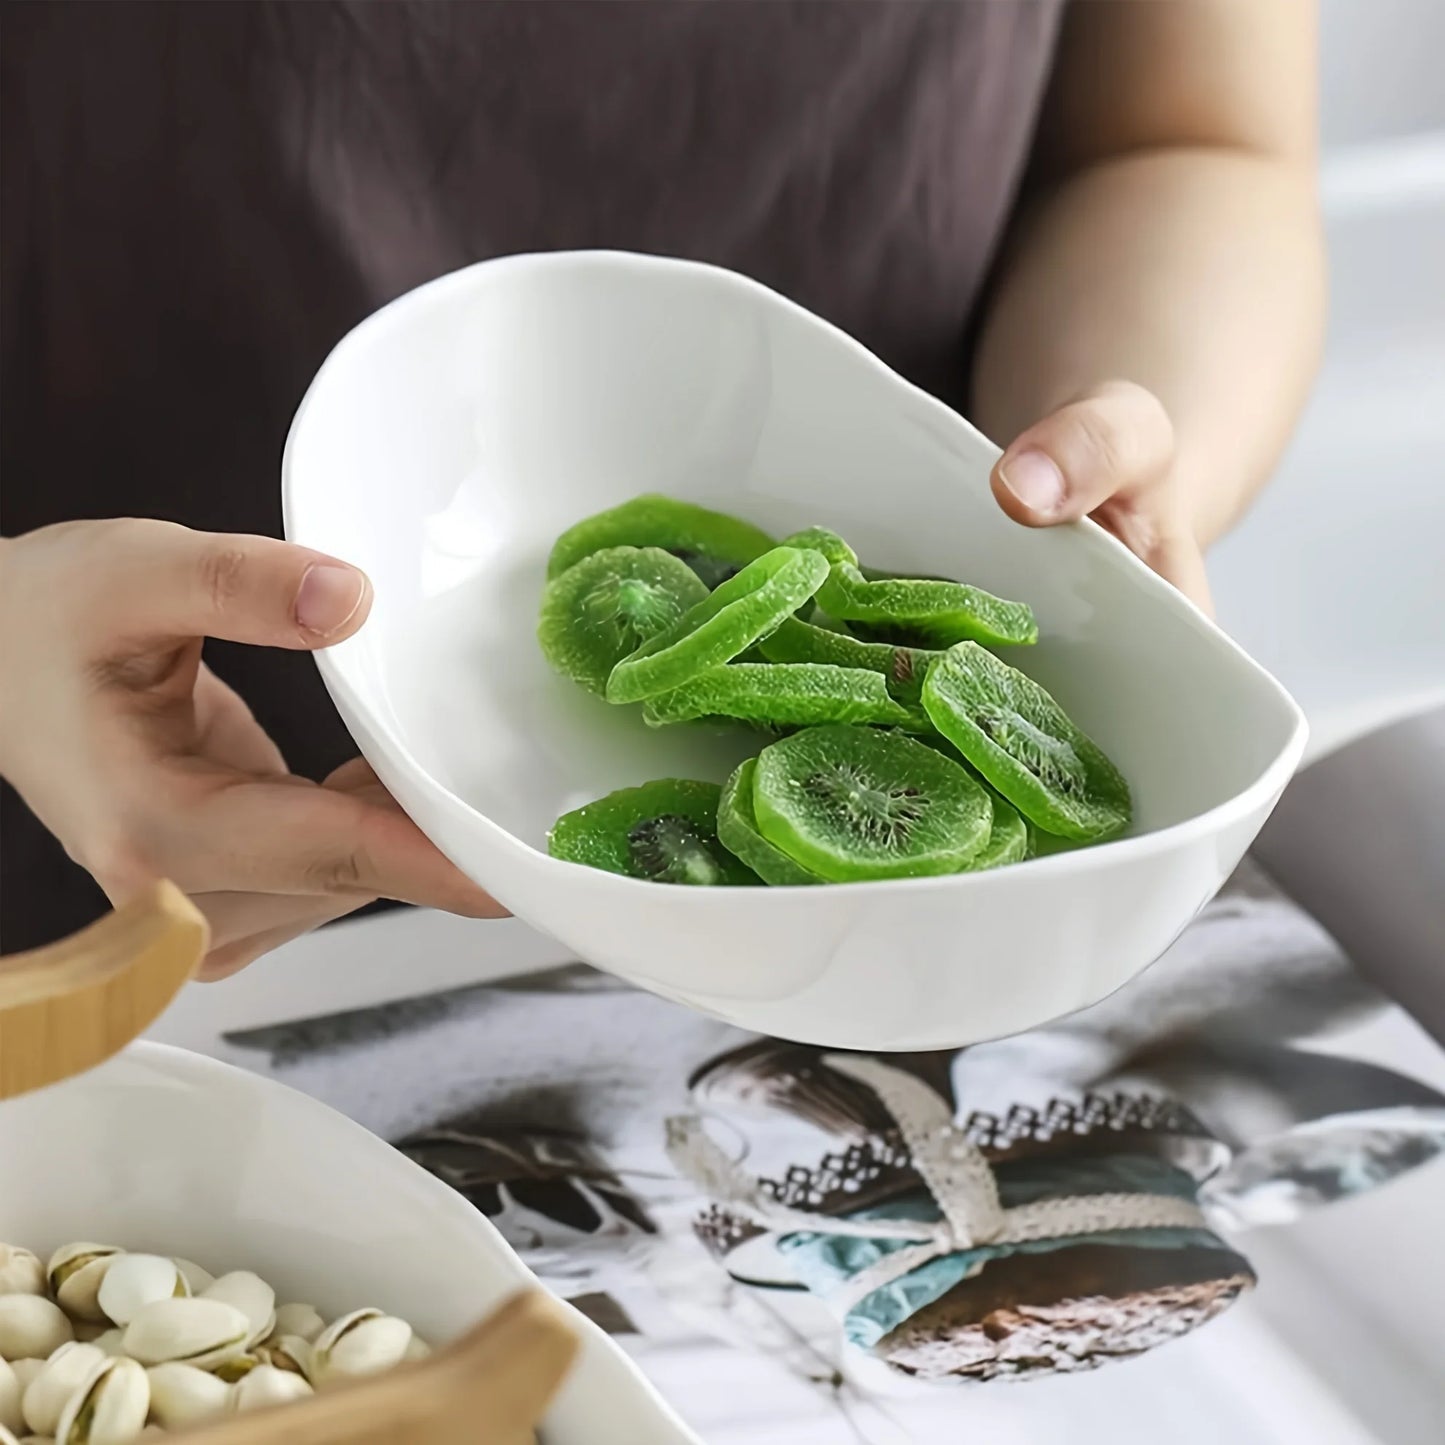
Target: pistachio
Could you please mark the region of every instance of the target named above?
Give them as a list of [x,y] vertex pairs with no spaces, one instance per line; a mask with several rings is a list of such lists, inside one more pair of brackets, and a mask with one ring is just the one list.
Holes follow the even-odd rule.
[[125,1353],[147,1366],[175,1360],[208,1368],[244,1351],[249,1333],[248,1319],[240,1310],[222,1300],[203,1298],[166,1298],[143,1306],[125,1329],[122,1342]]
[[156,1300],[189,1296],[190,1288],[185,1276],[170,1257],[143,1254],[125,1254],[114,1260],[106,1271],[99,1288],[97,1298],[99,1309],[117,1326],[126,1326],[142,1306]]
[[234,1384],[255,1369],[270,1362],[259,1351],[243,1353],[231,1356],[213,1367],[212,1372],[216,1377],[229,1384]]
[[190,1365],[172,1362],[159,1365],[149,1370],[151,1411],[156,1421],[168,1429],[179,1429],[221,1414],[228,1406],[232,1387],[214,1375]]
[[176,1257],[174,1263],[186,1280],[189,1292],[193,1295],[200,1295],[215,1282],[215,1277],[203,1267],[188,1259]]
[[21,1404],[23,1392],[20,1382],[13,1368],[4,1358],[0,1356],[0,1427],[13,1431],[23,1427]]
[[276,1307],[276,1320],[274,1328],[267,1342],[286,1336],[296,1336],[310,1343],[325,1329],[325,1321],[312,1304],[292,1302]]
[[73,1327],[61,1308],[44,1296],[27,1294],[0,1295],[0,1355],[12,1362],[29,1358],[47,1358],[58,1346],[73,1339]]
[[44,1270],[37,1256],[28,1250],[17,1246],[0,1244],[0,1295],[13,1294],[42,1294],[45,1287]]
[[19,1445],[19,1442],[13,1432],[3,1424],[0,1424],[0,1445]]
[[47,1360],[32,1357],[14,1360],[10,1365],[18,1383],[22,1397],[29,1384],[44,1370]]
[[60,1306],[74,1319],[104,1322],[105,1318],[97,1302],[98,1289],[109,1267],[122,1252],[117,1247],[84,1241],[63,1245],[51,1255],[46,1271],[50,1288]]
[[119,1355],[123,1353],[123,1332],[119,1328],[113,1327],[95,1336],[90,1342],[103,1351],[106,1355]]
[[238,1309],[248,1319],[249,1327],[246,1343],[248,1348],[270,1334],[275,1322],[275,1292],[270,1286],[251,1271],[233,1271],[218,1278],[201,1294],[203,1299],[221,1301]]
[[372,1308],[367,1308],[339,1317],[313,1343],[313,1363],[311,1376],[313,1383],[320,1384],[336,1377],[351,1377],[376,1373],[392,1367],[402,1360],[412,1337],[410,1324]]
[[145,1371],[134,1359],[105,1357],[95,1368],[86,1381],[67,1401],[56,1431],[56,1445],[130,1445],[143,1430],[150,1405],[149,1381]]
[[259,1349],[258,1353],[264,1354],[268,1363],[281,1370],[297,1374],[309,1379],[311,1371],[313,1351],[309,1342],[299,1336],[285,1335],[278,1338],[272,1336],[272,1343]]
[[268,1365],[259,1365],[233,1386],[231,1396],[232,1408],[241,1411],[288,1403],[312,1394],[312,1386],[299,1375]]
[[426,1358],[432,1353],[431,1348],[426,1342],[413,1333],[412,1337],[403,1356],[403,1360],[408,1363],[419,1361]]
[[62,1410],[70,1397],[87,1379],[99,1362],[108,1357],[92,1344],[69,1342],[58,1347],[23,1394],[23,1412],[25,1423],[32,1432],[41,1435],[55,1435]]

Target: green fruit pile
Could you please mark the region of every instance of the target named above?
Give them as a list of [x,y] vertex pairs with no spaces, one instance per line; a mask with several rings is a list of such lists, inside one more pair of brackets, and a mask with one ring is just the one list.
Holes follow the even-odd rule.
[[865,567],[841,536],[816,526],[777,542],[749,523],[664,496],[646,495],[576,524],[559,538],[551,555],[537,634],[552,668],[613,704],[641,704],[643,721],[654,727],[706,720],[752,725],[775,739],[739,767],[725,786],[670,778],[616,792],[561,817],[548,836],[551,855],[628,876],[683,885],[810,885],[978,871],[1118,835],[1132,818],[1129,790],[1118,770],[1041,686],[987,649],[1033,644],[1039,635],[1031,608],[944,578],[896,576]]

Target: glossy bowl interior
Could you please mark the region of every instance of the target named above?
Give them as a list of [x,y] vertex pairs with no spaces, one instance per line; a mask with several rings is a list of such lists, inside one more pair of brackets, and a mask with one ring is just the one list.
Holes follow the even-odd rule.
[[[329,1108],[282,1085],[185,1051],[143,1042],[88,1074],[0,1106],[0,1239],[43,1253],[76,1238],[189,1257],[216,1273],[232,1268],[253,1268],[287,1298],[313,1302],[327,1318],[370,1304],[400,1315],[434,1345],[460,1333],[533,1278],[485,1217],[462,1197],[370,1133]],[[605,1334],[579,1314],[573,1317],[584,1347],[546,1422],[545,1445],[700,1445]]]
[[[376,586],[374,617],[355,639],[319,655],[323,676],[361,748],[408,811],[448,855],[517,914],[591,962],[747,1027],[835,1046],[937,1048],[1025,1028],[1098,999],[1155,959],[1217,888],[1258,829],[1299,758],[1306,729],[1289,695],[1200,614],[1092,524],[1038,532],[1008,522],[987,490],[996,449],[960,417],[905,383],[848,337],[759,285],[716,268],[650,257],[581,253],[505,258],[447,276],[395,302],[348,335],[319,372],[293,424],[283,471],[288,536],[366,567]],[[557,815],[612,789],[662,776],[721,778],[757,741],[698,728],[645,730],[635,709],[612,708],[549,673],[535,645],[535,620],[549,545],[571,522],[644,491],[667,492],[735,512],[779,533],[815,522],[836,528],[875,566],[952,575],[1034,605],[1043,640],[1015,656],[1117,760],[1133,786],[1138,812],[1131,838],[986,874],[809,889],[707,890],[663,887],[581,869],[546,857],[545,834]]]

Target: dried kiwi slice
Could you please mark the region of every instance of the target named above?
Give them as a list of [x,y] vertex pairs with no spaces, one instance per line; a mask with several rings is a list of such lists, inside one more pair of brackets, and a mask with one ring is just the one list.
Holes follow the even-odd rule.
[[992,812],[992,823],[988,843],[965,865],[966,871],[983,871],[1024,860],[1029,854],[1030,830],[1024,819],[1010,803],[992,789],[988,789]]
[[883,675],[892,694],[900,700],[916,703],[920,698],[923,679],[930,664],[942,654],[940,650],[905,647],[862,641],[847,634],[790,617],[757,645],[764,657],[775,663],[827,663],[849,668],[864,668]]
[[843,538],[829,529],[818,526],[812,526],[785,538],[779,545],[820,552],[832,564],[845,563],[857,566],[858,556]]
[[706,717],[728,717],[747,722],[796,727],[836,722],[910,727],[916,723],[913,715],[890,696],[885,679],[875,671],[818,663],[784,664],[736,663],[713,669],[681,687],[647,700],[643,715],[648,725],[659,726]]
[[548,852],[554,857],[639,879],[696,886],[755,885],[758,878],[718,841],[716,826],[721,789],[714,783],[667,779],[617,791],[558,818],[548,836]]
[[717,833],[721,843],[768,884],[774,886],[818,885],[826,880],[795,861],[767,840],[758,829],[753,806],[753,796],[756,759],[747,759],[733,774],[723,788],[717,814]]
[[738,656],[781,623],[815,592],[829,570],[826,559],[816,552],[779,546],[750,564],[614,668],[607,684],[606,697],[615,704],[639,701],[679,687]]
[[959,871],[987,844],[993,813],[987,793],[958,763],[900,733],[837,724],[805,731],[766,747],[757,760],[753,800],[757,824],[764,837],[800,864],[832,882],[933,875]]
[[550,554],[547,573],[549,579],[560,575],[583,558],[599,550],[621,545],[661,547],[687,564],[710,589],[777,545],[766,533],[746,521],[690,503],[655,494],[645,494],[575,524],[560,536]]
[[708,589],[686,565],[662,549],[624,546],[596,551],[546,585],[537,635],[543,654],[553,669],[601,696],[615,664],[653,636],[677,622],[681,616],[708,596]]
[[1025,817],[1049,833],[1084,841],[1115,835],[1127,826],[1132,813],[1128,785],[1110,760],[1068,717],[1046,689],[975,644],[960,643],[930,668],[923,690],[923,704],[934,725]]
[[974,640],[994,645],[1035,643],[1038,635],[1036,619],[1028,604],[1006,600],[962,583],[901,578],[868,581],[856,565],[836,561],[816,596],[817,605],[830,615],[852,624],[866,624],[875,640],[944,648],[963,640]]

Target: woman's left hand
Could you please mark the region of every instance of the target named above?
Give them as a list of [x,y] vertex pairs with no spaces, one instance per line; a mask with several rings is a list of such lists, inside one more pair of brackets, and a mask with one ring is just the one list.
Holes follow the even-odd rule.
[[1194,533],[1179,476],[1174,431],[1162,404],[1152,393],[1131,382],[1117,381],[1100,386],[1029,427],[1010,444],[991,475],[993,492],[1007,515],[1027,526],[1048,526],[1089,516],[1120,539],[1137,556],[1209,614],[1212,606],[1201,547]]

